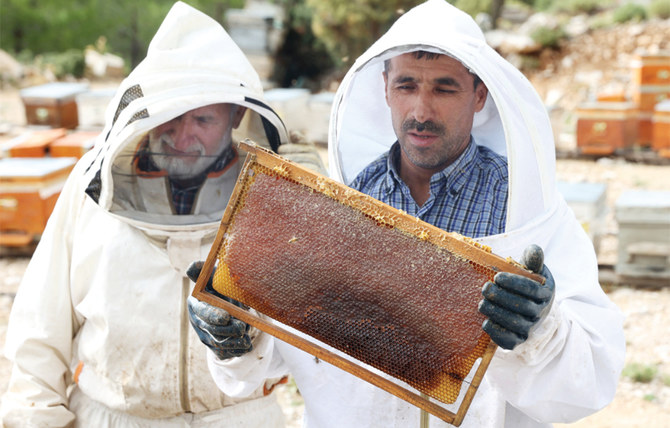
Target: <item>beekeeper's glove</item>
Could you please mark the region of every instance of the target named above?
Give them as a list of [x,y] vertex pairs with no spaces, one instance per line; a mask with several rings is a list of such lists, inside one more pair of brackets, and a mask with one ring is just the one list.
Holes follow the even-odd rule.
[[[201,341],[212,350],[217,357],[222,360],[242,355],[252,350],[252,344],[248,332],[251,327],[247,324],[233,317],[223,309],[189,296],[187,302],[189,317],[191,323]],[[187,275],[195,283],[203,267],[203,262],[193,262],[187,270]],[[212,278],[214,274],[213,271],[204,289],[208,292],[214,294],[240,307],[245,307],[241,303],[221,295],[212,288]]]
[[487,282],[484,286],[482,292],[484,298],[479,304],[479,312],[488,317],[483,324],[483,330],[490,336],[492,340],[502,348],[510,350],[527,339],[532,329],[540,323],[549,311],[552,304],[555,292],[555,286],[553,278],[549,270],[543,263],[544,258],[542,249],[536,245],[531,245],[525,249],[520,262],[533,272],[546,277],[545,285],[519,275],[503,272],[497,273],[494,278],[494,282]]

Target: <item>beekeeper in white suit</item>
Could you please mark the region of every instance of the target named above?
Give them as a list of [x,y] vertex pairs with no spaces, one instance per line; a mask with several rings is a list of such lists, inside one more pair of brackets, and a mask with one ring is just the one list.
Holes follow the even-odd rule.
[[[621,314],[598,285],[596,256],[587,236],[556,189],[553,136],[545,108],[527,79],[486,44],[483,34],[471,17],[442,0],[431,0],[402,15],[389,31],[360,57],[346,75],[336,95],[331,116],[329,150],[331,176],[426,221],[450,231],[469,235],[503,257],[512,256],[546,278],[545,285],[502,272],[484,286],[479,309],[487,318],[482,327],[499,346],[461,427],[548,427],[553,422],[573,422],[606,406],[613,398],[624,359],[625,346]],[[314,427],[397,427],[420,426],[420,409],[277,339],[254,351],[282,361],[290,370],[305,401],[305,426]],[[209,357],[213,376],[222,389],[240,396],[251,391],[270,371],[252,374],[247,356],[225,360]],[[447,425],[431,416],[430,427]],[[238,371],[247,366],[247,375],[241,383]]]
[[[205,349],[188,323],[186,299],[194,286],[184,274],[191,261],[204,258],[209,251],[245,155],[237,153],[230,134],[246,114],[246,129],[257,141],[275,149],[288,138],[281,119],[263,102],[262,86],[256,73],[242,52],[218,23],[184,3],[175,3],[149,46],[147,56],[120,86],[107,111],[106,125],[92,150],[80,160],[66,184],[21,283],[10,315],[5,354],[14,363],[8,390],[2,399],[2,420],[5,427],[45,426],[120,427],[283,427],[283,414],[271,390],[279,379],[266,379],[245,399],[235,399],[221,393],[208,373]],[[255,341],[254,330],[246,332]]]

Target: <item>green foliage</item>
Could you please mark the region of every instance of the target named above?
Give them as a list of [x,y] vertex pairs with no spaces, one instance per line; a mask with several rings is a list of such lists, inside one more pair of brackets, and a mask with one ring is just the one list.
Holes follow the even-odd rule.
[[536,28],[530,35],[533,40],[538,43],[542,46],[546,48],[559,48],[561,40],[565,39],[567,35],[563,29],[564,28],[560,27],[555,28],[541,27]]
[[[109,51],[121,55],[133,68],[145,55],[148,44],[175,0],[115,0],[111,1],[97,0],[0,0],[0,48],[14,54],[28,50],[36,54],[44,54],[52,52],[64,52],[70,49],[82,50],[88,45],[94,44],[100,36],[106,37]],[[245,0],[185,0],[190,4],[221,22],[226,9],[233,7],[242,7]]]
[[315,91],[322,88],[319,79],[334,68],[336,61],[322,40],[316,37],[312,30],[312,22],[313,10],[306,4],[305,0],[283,0],[283,5],[287,13],[286,31],[282,42],[276,54],[272,78],[281,87],[303,87]]
[[638,364],[640,363],[632,363],[625,366],[622,372],[622,375],[629,378],[635,382],[644,383],[648,383],[653,380],[657,373],[657,366]]
[[663,19],[670,19],[670,1],[666,0],[654,0],[648,5],[649,15],[657,17]]
[[563,1],[559,1],[554,4],[554,9],[572,14],[584,13],[588,14],[592,14],[605,7],[607,2],[603,2],[602,0],[567,0]]
[[491,11],[492,0],[455,0],[454,5],[465,12],[474,17],[478,14],[483,12],[487,13]]
[[353,2],[349,0],[305,0],[305,4],[313,11],[312,24],[312,29],[316,37],[320,38],[333,57],[342,64],[349,64],[383,34],[397,18],[401,14],[413,7],[423,2],[423,0],[360,0]]
[[519,55],[520,62],[518,66],[520,70],[527,71],[534,71],[539,70],[541,66],[541,62],[539,58],[535,55]]
[[613,22],[612,18],[611,13],[604,13],[596,16],[591,20],[589,26],[591,30],[594,30],[610,28],[613,26]]
[[59,80],[69,75],[78,78],[83,77],[85,69],[85,61],[83,51],[78,49],[70,49],[63,52],[52,52],[41,55],[40,62],[44,68],[49,68]]
[[627,3],[614,10],[612,18],[615,23],[622,23],[634,20],[637,21],[641,21],[647,19],[647,14],[646,10],[643,6],[636,4],[631,3]]
[[534,5],[537,0],[507,0],[505,4],[514,5],[518,5],[516,4],[524,5],[527,7],[534,7]]
[[533,5],[534,9],[538,11],[546,11],[551,9],[554,5],[554,0],[534,0]]

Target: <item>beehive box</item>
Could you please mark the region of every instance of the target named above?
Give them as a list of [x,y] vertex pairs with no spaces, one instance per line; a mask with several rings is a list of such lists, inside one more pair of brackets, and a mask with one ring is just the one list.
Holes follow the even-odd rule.
[[48,148],[49,152],[52,157],[71,157],[80,158],[89,150],[93,147],[96,138],[100,133],[96,131],[75,131],[61,137],[50,143]]
[[307,106],[307,113],[309,120],[306,121],[305,137],[311,142],[323,144],[327,144],[330,113],[335,92],[322,92],[310,96]]
[[304,133],[306,129],[306,125],[305,120],[308,109],[308,102],[310,98],[310,93],[308,89],[300,88],[276,88],[265,91],[264,96],[266,103],[271,106],[284,121],[286,126],[289,131],[298,131]]
[[635,105],[629,102],[592,102],[580,105],[577,109],[577,146],[582,153],[592,155],[608,155],[632,147],[637,140],[637,111]]
[[638,144],[645,147],[653,145],[653,115],[656,105],[665,100],[670,98],[670,52],[661,52],[654,54],[637,54],[632,63],[633,79],[633,100],[637,106],[638,110]]
[[47,154],[49,145],[53,142],[67,134],[67,130],[64,128],[56,128],[54,129],[46,129],[33,131],[29,131],[25,137],[10,147],[8,151],[10,157],[26,157],[28,158],[43,157]]
[[652,121],[653,132],[652,147],[660,156],[670,158],[670,99],[656,105]]
[[576,183],[562,182],[557,182],[558,189],[572,210],[594,245],[594,249],[598,252],[601,240],[605,232],[607,209],[607,203],[606,199],[607,191],[607,184],[603,183],[592,183],[580,182]]
[[653,85],[670,85],[670,51],[662,51],[654,54],[648,53],[637,54],[632,60],[633,79],[633,83],[638,86]]
[[12,158],[0,159],[0,245],[9,246],[17,246],[26,245],[37,239],[42,232],[51,213],[65,181],[77,160],[73,158]]
[[615,206],[615,215],[619,228],[616,273],[624,277],[654,279],[659,285],[670,286],[670,191],[647,191],[637,190],[624,192],[617,200]]
[[80,93],[76,97],[77,109],[78,115],[79,129],[86,130],[103,128],[105,124],[105,113],[110,102],[116,92],[116,88],[101,88]]
[[633,94],[633,99],[638,108],[638,144],[647,147],[652,145],[653,137],[653,117],[656,105],[670,99],[670,85],[661,87],[655,86],[645,86],[640,88]]
[[601,102],[625,102],[629,101],[624,93],[620,92],[603,92],[596,95],[596,101]]
[[78,127],[78,116],[76,100],[76,95],[87,90],[87,84],[60,82],[54,82],[46,84],[27,88],[20,91],[20,96],[24,104],[27,123],[31,125],[45,125],[56,128],[61,127],[71,129]]

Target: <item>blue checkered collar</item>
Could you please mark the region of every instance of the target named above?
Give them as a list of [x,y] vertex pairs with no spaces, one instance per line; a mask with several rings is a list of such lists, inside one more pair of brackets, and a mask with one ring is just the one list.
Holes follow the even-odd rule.
[[[435,187],[446,186],[452,194],[458,194],[465,184],[467,180],[467,175],[476,161],[477,157],[477,146],[472,136],[470,142],[466,148],[456,160],[442,170],[434,174],[431,178],[431,193]],[[400,147],[397,140],[389,150],[387,158],[387,171],[384,183],[384,190],[387,194],[393,192],[397,186],[406,187],[406,184],[402,180],[397,169],[400,159]]]

